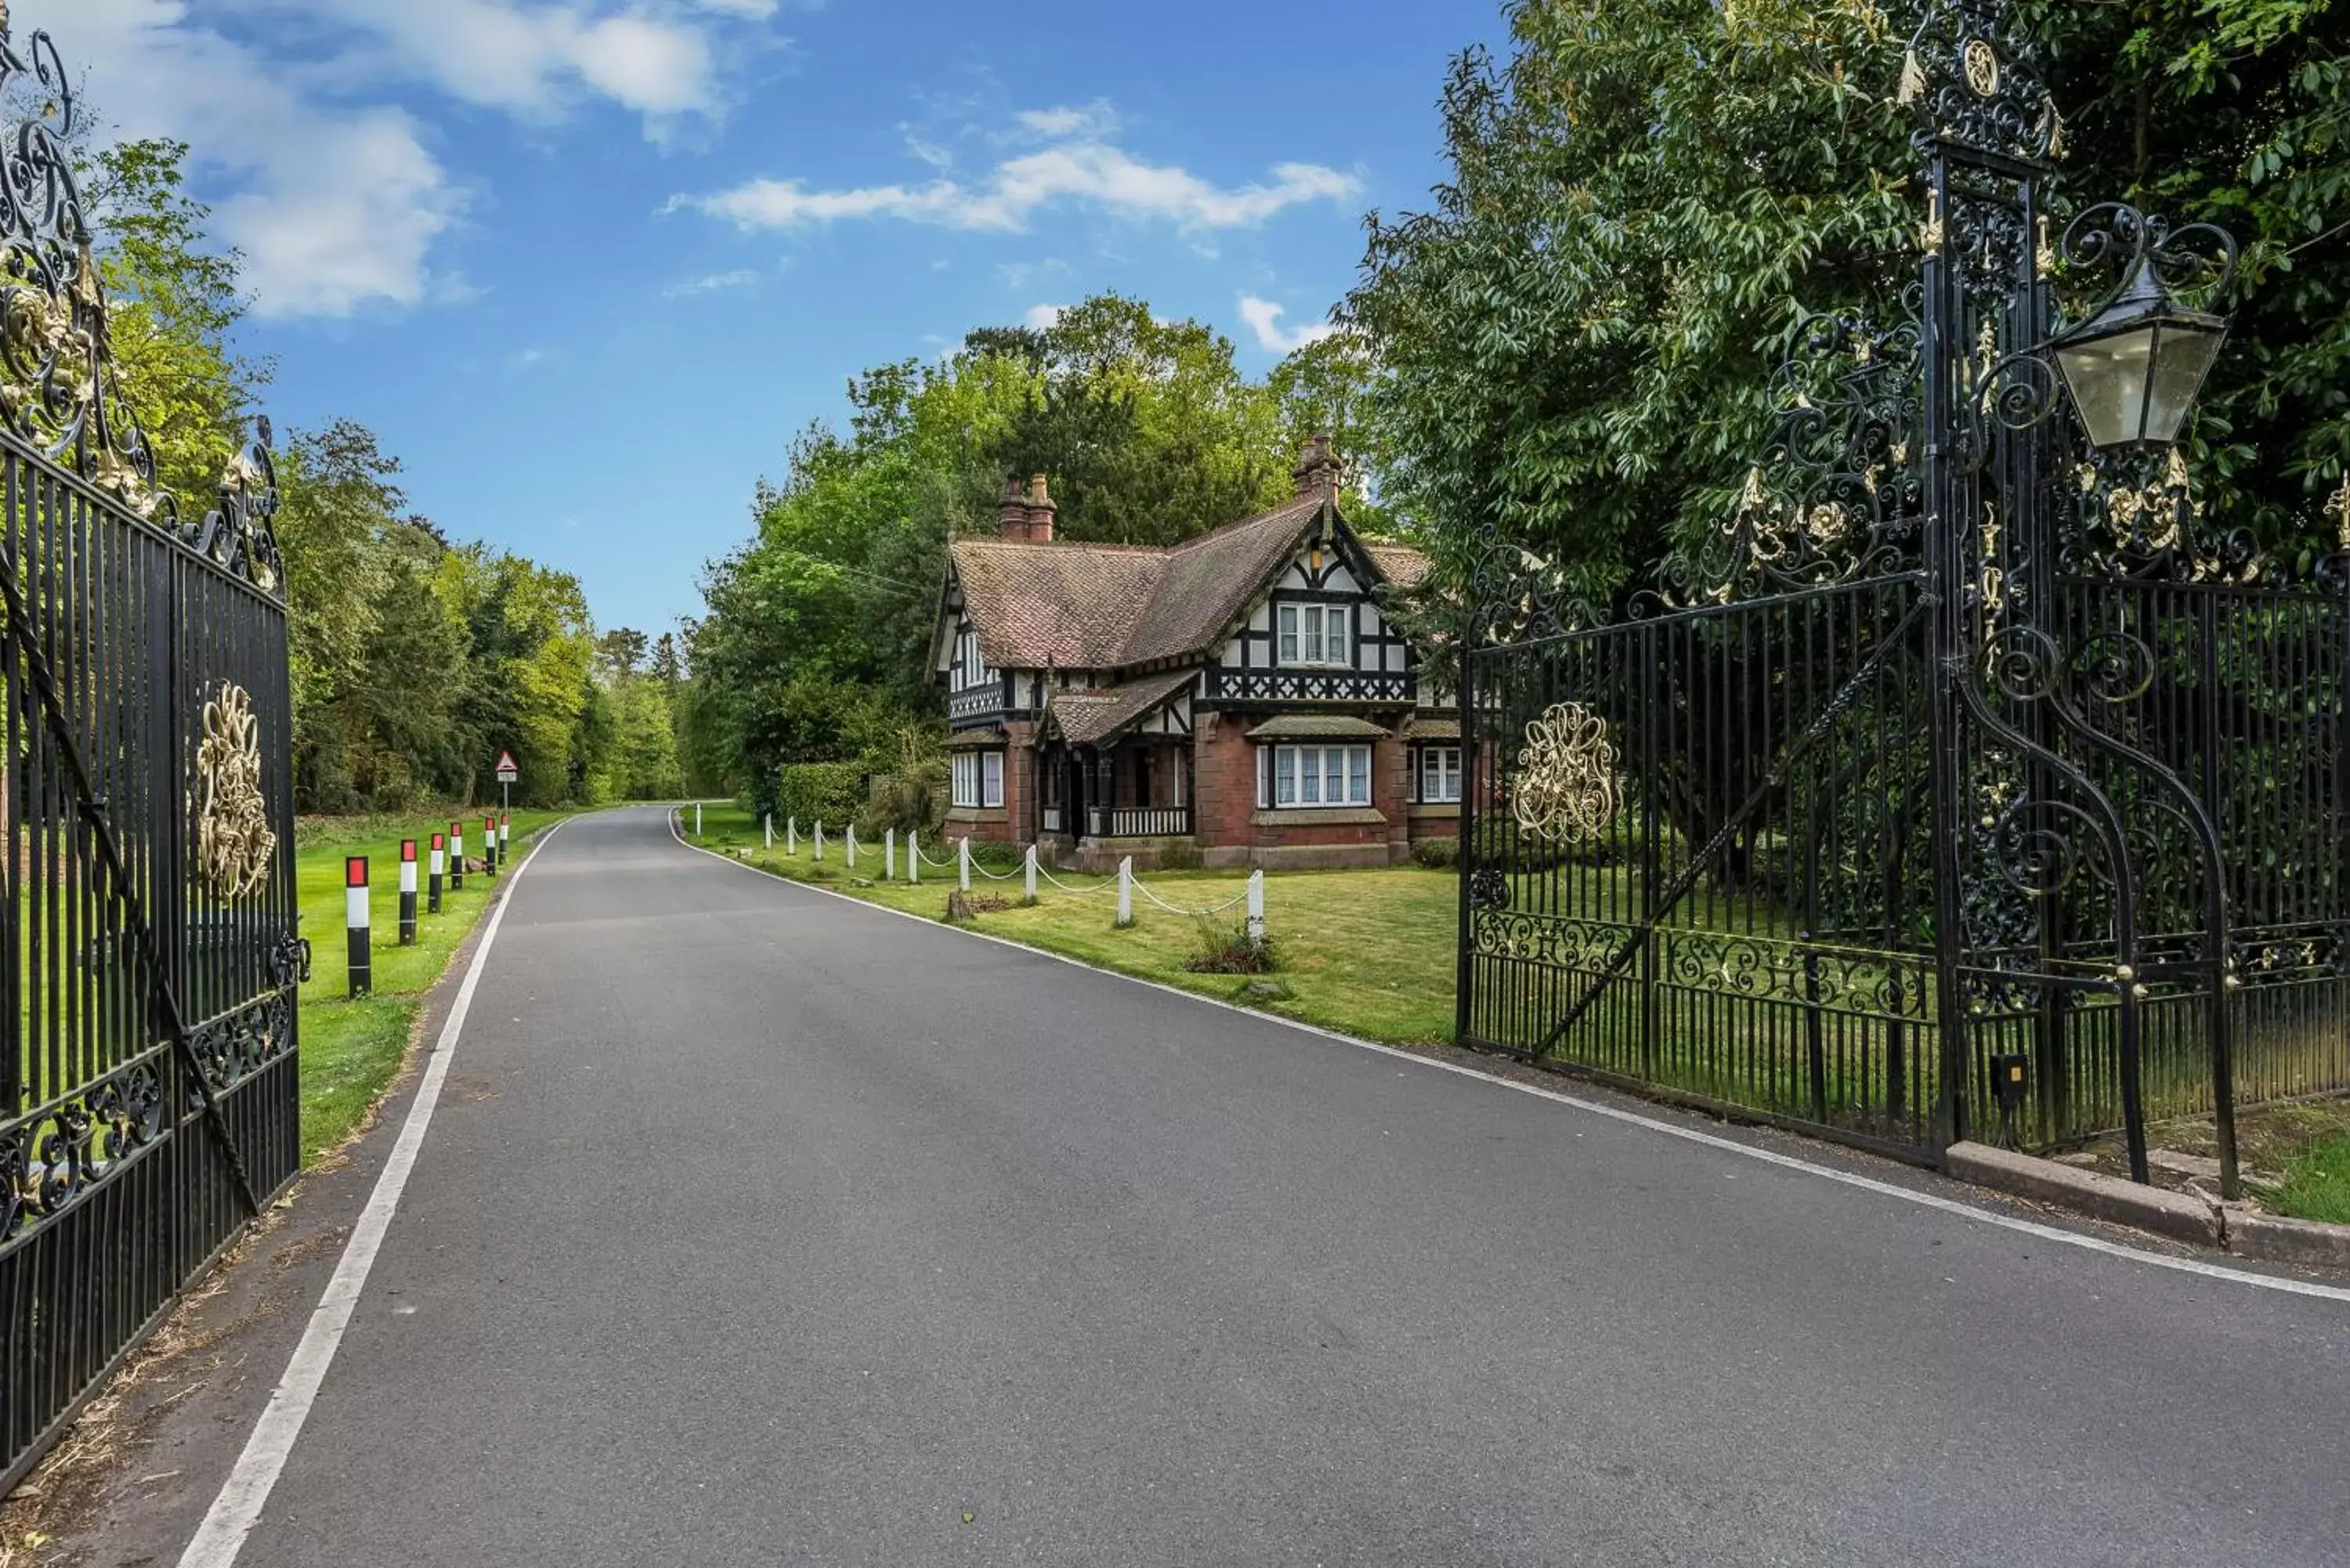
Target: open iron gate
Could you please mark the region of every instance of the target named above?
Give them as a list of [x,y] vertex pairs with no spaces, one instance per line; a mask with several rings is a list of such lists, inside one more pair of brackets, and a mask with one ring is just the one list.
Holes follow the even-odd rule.
[[1461,715],[1471,751],[1464,788],[1459,1032],[1464,1042],[1921,1158],[1964,1137],[2038,1147],[2120,1130],[2143,1181],[2149,1121],[2213,1113],[2225,1188],[2234,1195],[2234,1105],[2350,1088],[2350,484],[2333,503],[2341,549],[2285,562],[2210,523],[2178,447],[2090,445],[2049,361],[2064,317],[2086,320],[2136,284],[2216,296],[2234,272],[2234,242],[2206,224],[2174,228],[2114,202],[2085,208],[2057,239],[2047,215],[2060,121],[2033,67],[2031,41],[2002,0],[1929,0],[1905,67],[1905,94],[1920,110],[1920,275],[1892,321],[1814,317],[1779,375],[1780,430],[1719,535],[1677,558],[1617,625],[1568,596],[1558,570],[1488,528],[1468,560]]
[[0,577],[5,861],[0,867],[0,1001],[16,1027],[0,1067],[0,1486],[14,1485],[109,1369],[299,1166],[295,992],[307,961],[296,929],[286,618],[269,516],[276,505],[266,441],[232,461],[213,510],[183,526],[113,383],[102,291],[64,147],[74,116],[68,78],[42,34],[18,48],[0,19],[0,98],[25,116],[13,131],[1,208]]

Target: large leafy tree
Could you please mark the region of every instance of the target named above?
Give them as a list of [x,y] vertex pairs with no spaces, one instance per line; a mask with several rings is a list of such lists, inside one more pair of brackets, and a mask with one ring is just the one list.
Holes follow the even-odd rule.
[[1343,313],[1380,362],[1368,409],[1387,465],[1387,495],[1444,552],[1484,520],[1567,563],[1587,594],[1617,593],[1659,556],[1713,524],[1772,416],[1768,377],[1804,306],[1890,305],[1908,263],[1908,120],[1894,104],[1902,49],[1891,21],[1869,0],[1797,5],[1785,0],[1526,0],[1509,8],[1513,52],[1503,60],[1472,49],[1456,59],[1441,103],[1450,174],[1427,210],[1390,221],[1373,213],[1362,275]]
[[[1518,0],[1505,59],[1471,50],[1456,60],[1441,106],[1451,174],[1425,212],[1371,222],[1362,277],[1344,313],[1379,360],[1367,404],[1377,449],[1388,457],[1386,491],[1452,564],[1481,521],[1556,557],[1595,597],[1627,592],[1663,556],[1719,526],[1773,417],[1768,377],[1805,311],[1858,311],[1890,319],[1914,271],[1911,119],[1895,100],[1904,46],[1919,7],[1894,1]],[[2199,470],[2220,511],[2288,545],[2315,535],[2319,499],[2342,475],[2350,433],[2343,381],[2350,182],[2339,0],[2139,0],[2095,5],[2034,0],[2026,5],[2072,129],[2065,185],[2075,205],[2114,195],[2230,225],[2248,245],[2230,353],[2213,379],[2198,431]]]

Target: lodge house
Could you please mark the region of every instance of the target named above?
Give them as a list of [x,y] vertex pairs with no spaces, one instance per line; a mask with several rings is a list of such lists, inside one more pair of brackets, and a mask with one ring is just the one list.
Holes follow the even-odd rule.
[[1007,484],[996,534],[954,541],[931,661],[948,695],[951,766],[948,835],[1037,846],[1050,862],[1099,869],[1130,855],[1139,868],[1159,865],[1174,846],[1195,846],[1208,867],[1381,865],[1407,857],[1415,838],[1457,833],[1461,764],[1457,716],[1419,681],[1414,649],[1381,613],[1375,588],[1417,582],[1428,564],[1415,549],[1357,538],[1337,505],[1338,464],[1325,436],[1306,447],[1290,502],[1168,548],[1074,543],[1055,538],[1055,508],[1044,476]]

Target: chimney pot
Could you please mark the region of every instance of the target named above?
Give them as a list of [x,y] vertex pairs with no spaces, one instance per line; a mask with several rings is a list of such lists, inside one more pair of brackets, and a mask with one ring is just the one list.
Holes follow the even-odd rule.
[[1342,464],[1333,452],[1333,438],[1325,433],[1311,436],[1294,472],[1296,495],[1301,499],[1319,493],[1329,494],[1336,490]]
[[1002,536],[1007,539],[1024,540],[1030,536],[1029,510],[1018,475],[1013,475],[1007,479],[1004,493],[999,504],[999,524]]
[[1028,537],[1035,542],[1051,542],[1054,538],[1057,505],[1049,496],[1047,476],[1041,472],[1033,475],[1029,481],[1026,501],[1028,523]]

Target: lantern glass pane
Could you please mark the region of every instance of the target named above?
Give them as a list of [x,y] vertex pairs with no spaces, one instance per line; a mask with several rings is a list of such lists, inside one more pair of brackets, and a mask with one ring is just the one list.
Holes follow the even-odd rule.
[[2108,337],[2063,345],[2056,350],[2060,367],[2091,441],[2100,448],[2131,444],[2145,439],[2147,380],[2158,330],[2151,325]]
[[2145,440],[2165,444],[2176,440],[2195,403],[2201,386],[2214,362],[2223,338],[2223,332],[2200,326],[2172,322],[2162,327],[2154,355]]

